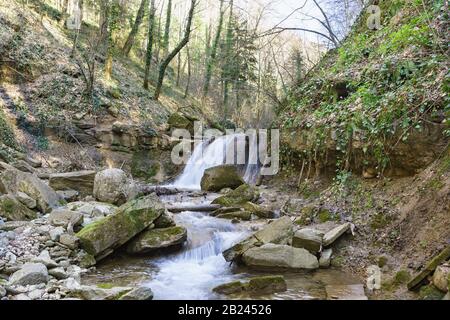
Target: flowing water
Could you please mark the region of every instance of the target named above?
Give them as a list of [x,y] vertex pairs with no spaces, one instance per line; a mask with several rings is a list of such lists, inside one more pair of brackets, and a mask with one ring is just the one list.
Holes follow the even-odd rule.
[[[185,211],[174,215],[177,224],[186,227],[188,232],[188,240],[180,251],[153,256],[141,257],[130,257],[122,253],[117,254],[107,259],[99,266],[96,272],[85,277],[84,282],[89,283],[106,282],[124,286],[147,285],[153,290],[155,299],[212,299],[223,298],[214,294],[211,289],[217,285],[238,279],[245,279],[252,275],[258,274],[245,269],[232,266],[226,262],[222,255],[223,251],[248,236],[261,225],[263,221],[242,222],[234,225],[230,220],[216,218],[202,212]],[[255,296],[237,295],[230,298],[315,299],[325,298],[325,284],[341,283],[351,284],[358,282],[342,272],[330,270],[325,271],[321,270],[314,273],[284,273],[288,286],[288,292],[265,296]],[[205,169],[225,163],[224,151],[232,149],[235,136],[223,136],[210,143],[206,142],[196,147],[189,162],[180,177],[170,186],[179,188],[196,190],[200,189],[200,181]],[[174,195],[161,196],[161,200],[169,205],[182,205],[209,204],[218,194],[210,193],[206,194],[196,191],[185,191]],[[259,167],[255,165],[246,165],[243,171],[243,177],[248,181],[252,181],[257,175]]]

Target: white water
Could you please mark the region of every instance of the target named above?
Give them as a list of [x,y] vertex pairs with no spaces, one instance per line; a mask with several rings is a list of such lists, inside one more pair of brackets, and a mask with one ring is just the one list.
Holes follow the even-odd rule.
[[[226,155],[234,150],[238,139],[242,139],[246,136],[242,134],[234,134],[232,135],[227,135],[215,138],[215,140],[210,143],[207,141],[200,143],[196,146],[181,175],[171,184],[167,187],[172,187],[186,189],[200,190],[200,183],[205,170],[212,167],[221,165],[226,163]],[[258,164],[247,164],[245,172],[243,177],[246,182],[251,183],[255,183],[259,170],[259,166]],[[251,159],[253,163],[257,163],[257,148],[250,148],[249,160]]]
[[170,257],[161,258],[154,262],[159,270],[148,285],[152,288],[156,299],[207,299],[213,297],[212,288],[220,284],[233,280],[238,276],[233,274],[229,265],[222,256],[222,251],[230,247],[247,236],[249,232],[241,227],[234,225],[227,220],[211,217],[204,213],[192,212],[184,212],[176,215],[177,224],[185,226],[188,230],[188,242],[183,251]]

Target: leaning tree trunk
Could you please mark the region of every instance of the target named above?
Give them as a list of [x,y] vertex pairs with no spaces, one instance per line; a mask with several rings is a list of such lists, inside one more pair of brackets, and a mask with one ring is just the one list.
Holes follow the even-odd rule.
[[158,80],[154,96],[154,100],[158,100],[161,93],[164,78],[166,69],[175,56],[178,54],[189,41],[191,30],[192,22],[194,14],[194,10],[197,2],[197,0],[191,0],[191,4],[188,16],[184,37],[180,42],[168,55],[161,64],[159,71]]
[[155,0],[151,0],[151,4],[150,11],[148,26],[148,38],[146,54],[146,60],[145,71],[143,88],[148,89],[149,85],[150,65],[151,65],[152,53],[153,43],[154,33],[155,11],[156,11],[155,4]]
[[136,36],[139,30],[139,28],[142,23],[145,14],[145,10],[148,4],[148,0],[142,0],[138,11],[132,28],[122,49],[122,51],[125,56],[128,56],[135,41]]

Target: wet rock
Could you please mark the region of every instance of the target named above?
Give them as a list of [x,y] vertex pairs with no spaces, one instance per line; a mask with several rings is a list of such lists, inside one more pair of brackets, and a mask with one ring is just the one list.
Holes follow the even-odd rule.
[[93,194],[96,199],[102,202],[111,203],[111,204],[120,205],[133,198],[137,195],[137,190],[132,180],[129,179],[124,171],[119,169],[107,169],[97,173],[95,177],[94,184]]
[[293,227],[292,222],[289,217],[283,217],[273,221],[262,229],[258,231],[254,234],[246,239],[240,242],[228,249],[223,252],[223,255],[226,261],[233,261],[237,260],[238,262],[243,253],[257,244],[265,244],[269,243],[280,244],[286,244],[291,238],[293,234]]
[[221,214],[227,213],[234,212],[241,210],[243,210],[242,208],[238,207],[224,207],[217,209],[210,213],[212,214],[209,215],[213,216],[217,216]]
[[9,194],[0,196],[0,216],[9,220],[16,221],[28,220],[32,220],[37,218],[37,213],[31,210],[23,204],[19,202],[17,198]]
[[227,295],[232,294],[243,292],[246,288],[246,284],[241,282],[242,281],[234,281],[228,283],[222,284],[213,288],[212,291],[219,294],[223,294]]
[[8,221],[1,224],[0,225],[0,230],[5,231],[11,231],[20,228],[24,228],[31,224],[30,223],[29,221]]
[[350,229],[351,226],[350,223],[345,223],[327,232],[323,237],[323,244],[325,247],[329,246],[341,236]]
[[217,218],[228,219],[235,219],[247,221],[251,220],[252,214],[250,211],[239,210],[239,211],[224,213],[220,214],[216,216]]
[[286,245],[278,245],[269,243],[259,247],[255,247],[251,248],[244,253],[242,257],[243,262],[250,267],[260,269],[287,269],[291,270],[312,269],[317,269],[319,265],[317,258],[306,250],[301,248],[296,248]]
[[75,226],[80,226],[83,222],[83,216],[81,213],[64,209],[54,209],[50,214],[48,219],[50,224],[54,226],[60,226],[66,228],[70,225]]
[[327,295],[327,300],[368,300],[367,296],[365,295],[364,288],[363,284],[355,284],[351,285],[328,285],[325,287]]
[[7,193],[16,194],[19,192],[23,192],[36,201],[38,210],[45,213],[49,212],[54,208],[58,207],[64,204],[64,200],[50,187],[36,176],[32,174],[23,172],[16,170],[5,170],[0,176],[0,183],[2,187]]
[[79,241],[78,237],[75,236],[67,233],[65,233],[60,236],[59,242],[67,247],[72,250],[78,249]]
[[166,210],[161,216],[154,221],[155,228],[166,228],[175,226],[175,222],[173,219],[172,214],[168,211]]
[[252,293],[265,294],[271,294],[279,292],[283,292],[287,290],[287,285],[285,280],[283,276],[263,276],[259,277],[250,278],[250,279],[247,285],[246,290]]
[[33,199],[26,194],[22,192],[18,192],[16,195],[17,200],[23,204],[30,209],[32,209],[36,208],[37,205],[36,200]]
[[333,252],[331,248],[330,248],[322,251],[321,254],[319,261],[319,266],[322,268],[327,268],[330,266],[331,262],[331,257]]
[[140,234],[128,244],[127,248],[127,252],[133,254],[141,254],[169,247],[178,246],[184,243],[187,239],[187,230],[183,227],[177,226],[166,228],[152,229],[145,231]]
[[450,264],[444,264],[437,267],[433,275],[433,283],[435,287],[444,292],[447,292],[450,284]]
[[260,196],[260,194],[257,188],[246,184],[244,184],[222,196],[221,196],[212,201],[212,204],[218,204],[227,207],[239,206],[247,202],[253,202],[257,201]]
[[148,287],[139,287],[137,288],[132,290],[121,297],[120,296],[119,300],[152,300],[153,298],[153,294],[152,290]]
[[51,240],[54,241],[59,241],[60,236],[65,232],[64,228],[62,227],[56,227],[49,231],[49,235]]
[[88,253],[83,250],[81,250],[77,255],[77,257],[78,265],[83,268],[89,268],[93,266],[95,266],[96,262],[95,257],[92,255]]
[[76,236],[80,238],[82,248],[89,253],[97,258],[110,251],[124,244],[136,235],[145,229],[155,221],[165,210],[164,206],[160,201],[156,195],[152,194],[141,198],[130,201],[118,208],[116,212],[83,228]]
[[206,169],[203,176],[201,180],[201,189],[205,191],[210,191],[215,192],[219,191],[224,188],[230,188],[234,189],[245,183],[241,176],[239,175],[235,166],[231,165],[222,165]]
[[305,228],[300,230],[296,231],[292,239],[292,246],[298,248],[303,248],[314,254],[320,252],[322,247],[322,241],[323,233],[319,231],[309,228]]
[[48,279],[48,273],[47,269],[45,265],[41,263],[25,263],[21,268],[21,269],[12,274],[9,280],[9,285],[22,285],[22,286],[38,284],[43,283],[47,283]]
[[79,192],[82,197],[93,194],[94,180],[96,172],[92,170],[86,170],[82,171],[71,172],[50,174],[49,179],[49,185],[55,190],[74,190]]
[[449,259],[450,257],[450,245],[449,245],[437,255],[430,261],[427,264],[424,269],[420,272],[414,277],[412,279],[407,285],[408,289],[411,290],[419,286],[437,267],[443,262]]
[[71,292],[70,296],[75,297],[86,300],[118,300],[133,289],[128,287],[123,287],[103,288],[96,286],[81,286],[75,289]]
[[445,295],[442,291],[437,288],[432,284],[420,287],[419,296],[421,300],[442,300]]

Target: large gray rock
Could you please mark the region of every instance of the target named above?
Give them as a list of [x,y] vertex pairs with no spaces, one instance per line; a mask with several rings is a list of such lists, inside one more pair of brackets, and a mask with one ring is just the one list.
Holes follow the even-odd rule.
[[153,294],[152,290],[148,287],[138,287],[127,293],[118,299],[121,300],[152,300],[153,298]]
[[165,210],[164,206],[156,195],[152,194],[151,195],[130,201],[118,208],[115,213],[84,227],[77,235],[81,241],[81,246],[90,254],[97,258],[101,258],[116,248],[124,244],[151,225]]
[[120,287],[106,288],[102,288],[98,286],[81,286],[76,288],[71,291],[70,295],[84,300],[117,300],[126,294],[133,290],[129,287]]
[[245,264],[250,267],[260,269],[287,269],[291,270],[312,269],[317,269],[319,265],[317,258],[305,249],[292,247],[287,245],[279,245],[270,243],[259,247],[254,247],[248,250],[243,254],[242,259]]
[[331,257],[333,252],[331,248],[327,249],[324,249],[326,250],[322,251],[319,261],[319,264],[321,268],[327,268],[330,266],[331,262]]
[[58,265],[55,261],[51,259],[49,252],[46,250],[44,250],[36,257],[31,261],[34,263],[39,263],[43,264],[48,268],[53,268],[58,266]]
[[19,201],[30,209],[32,209],[36,208],[37,205],[36,200],[30,197],[26,194],[22,192],[18,192],[16,195],[17,200]]
[[187,231],[184,227],[178,226],[165,228],[152,229],[145,231],[140,234],[130,242],[127,246],[127,252],[133,254],[142,254],[169,247],[179,246],[183,244],[187,239]]
[[0,196],[0,216],[7,219],[11,221],[15,221],[32,220],[37,218],[37,214],[26,206],[17,200],[17,198],[9,194]]
[[49,185],[55,190],[75,190],[79,192],[81,196],[85,196],[92,195],[94,186],[94,179],[97,172],[90,170],[86,170],[82,171],[71,172],[50,174],[49,179]]
[[226,188],[230,188],[234,189],[245,183],[241,176],[239,175],[235,166],[231,165],[222,165],[206,169],[203,176],[201,180],[201,189],[207,191],[211,191],[216,192],[222,189]]
[[107,169],[97,173],[94,180],[94,186],[93,193],[95,198],[100,201],[117,205],[120,205],[133,198],[137,195],[137,190],[132,180],[128,178],[126,174],[123,170],[117,169]]
[[327,232],[323,237],[323,244],[325,247],[330,245],[346,232],[350,229],[351,226],[350,223],[345,223]]
[[293,226],[292,222],[289,217],[286,216],[273,221],[262,229],[246,239],[240,242],[228,249],[223,252],[223,255],[226,261],[232,261],[237,260],[238,262],[243,253],[257,244],[265,244],[269,243],[280,244],[286,244],[291,238],[293,234]]
[[303,248],[309,251],[314,254],[315,254],[321,251],[323,233],[319,231],[312,229],[308,228],[304,228],[295,232],[295,233],[292,239],[292,246],[298,248]]
[[19,270],[12,274],[9,280],[9,285],[20,285],[24,286],[31,285],[36,285],[42,283],[47,283],[48,279],[48,273],[47,269],[45,265],[41,263],[25,263]]
[[254,202],[260,198],[260,194],[257,188],[247,184],[243,184],[234,190],[229,191],[224,195],[217,198],[212,201],[212,204],[218,204],[227,207],[240,206],[248,202]]
[[0,190],[3,189],[5,193],[17,194],[18,192],[22,192],[36,201],[37,209],[45,213],[49,212],[54,208],[58,207],[64,204],[65,202],[55,191],[36,176],[32,174],[23,172],[16,170],[5,170],[0,176]]

